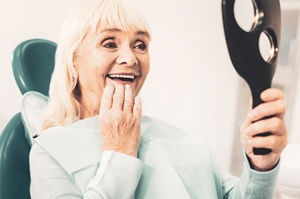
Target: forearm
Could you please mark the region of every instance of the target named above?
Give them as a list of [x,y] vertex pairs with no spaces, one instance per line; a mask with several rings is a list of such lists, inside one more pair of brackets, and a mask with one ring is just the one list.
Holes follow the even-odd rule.
[[279,165],[276,166],[273,170],[266,172],[262,172],[256,171],[250,168],[250,163],[246,160],[245,156],[245,161],[243,167],[243,172],[240,178],[225,195],[224,198],[241,199],[272,199],[275,191],[276,184],[276,180],[279,169]]
[[73,176],[66,172],[56,160],[45,150],[37,144],[34,148],[30,155],[31,183],[31,195],[32,199],[38,199],[47,198],[51,199],[60,198],[84,198],[88,199],[111,198],[133,198],[138,183],[142,172],[143,165],[141,161],[136,158],[114,152],[103,152],[100,165],[93,165],[88,168],[83,168],[74,175]]
[[140,178],[142,173],[143,165],[141,161],[136,158],[123,154],[110,151],[106,151],[103,155],[101,163],[96,175],[90,182],[87,187],[87,191],[83,198],[120,198],[129,199],[134,198],[134,194]]

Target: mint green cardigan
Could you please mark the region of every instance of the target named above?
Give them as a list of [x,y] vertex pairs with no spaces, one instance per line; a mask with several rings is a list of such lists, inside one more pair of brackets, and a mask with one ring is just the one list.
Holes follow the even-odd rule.
[[31,187],[31,199],[56,198],[80,198],[125,199],[129,198],[144,199],[219,199],[223,198],[250,199],[272,199],[279,166],[268,172],[258,172],[251,169],[245,157],[242,176],[238,179],[222,172],[219,168],[215,157],[208,145],[201,142],[180,129],[159,120],[148,117],[142,117],[142,136],[137,158],[111,151],[102,152],[99,133],[98,117],[95,116],[69,125],[50,128],[45,131],[37,139],[31,150],[30,157]]

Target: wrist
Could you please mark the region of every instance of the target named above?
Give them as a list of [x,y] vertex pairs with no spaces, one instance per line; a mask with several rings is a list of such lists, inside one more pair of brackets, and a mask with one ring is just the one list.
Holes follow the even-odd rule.
[[106,148],[104,149],[103,147],[103,151],[113,151],[125,154],[130,156],[137,157],[137,150],[131,149],[127,149],[112,147],[114,148]]
[[275,164],[271,164],[268,166],[263,167],[263,168],[259,166],[258,167],[246,153],[246,155],[247,159],[251,169],[252,169],[259,172],[265,172],[273,170],[278,165],[279,161],[279,159],[277,160]]

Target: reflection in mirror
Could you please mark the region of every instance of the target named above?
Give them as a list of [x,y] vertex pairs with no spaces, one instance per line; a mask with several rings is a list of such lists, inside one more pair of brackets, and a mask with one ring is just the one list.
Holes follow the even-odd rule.
[[240,28],[247,32],[248,32],[255,28],[257,24],[258,20],[257,13],[258,15],[257,7],[255,3],[251,0],[236,0],[234,6],[234,12],[235,18]]
[[277,50],[278,52],[277,48],[275,48],[272,36],[266,31],[265,31],[261,33],[259,40],[259,47],[260,53],[264,61],[271,63],[274,59],[276,56]]

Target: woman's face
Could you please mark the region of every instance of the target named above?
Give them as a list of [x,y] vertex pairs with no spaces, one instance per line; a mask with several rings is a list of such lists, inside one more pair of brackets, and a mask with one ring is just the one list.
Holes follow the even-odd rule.
[[115,85],[120,84],[124,85],[126,84],[130,84],[133,90],[134,97],[138,94],[143,85],[149,71],[150,61],[148,52],[149,40],[149,35],[146,33],[141,31],[131,32],[127,32],[117,29],[108,29],[102,31],[99,33],[88,32],[81,44],[74,58],[74,65],[78,73],[78,84],[81,95],[80,100],[83,105],[87,108],[92,105],[94,109],[99,109],[102,95],[104,89],[107,84],[111,84]]

